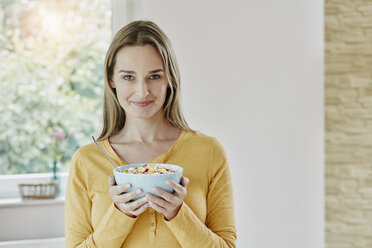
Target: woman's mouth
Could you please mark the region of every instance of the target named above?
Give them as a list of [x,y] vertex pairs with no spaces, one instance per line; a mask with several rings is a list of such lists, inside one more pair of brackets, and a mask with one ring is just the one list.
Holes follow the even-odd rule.
[[131,101],[131,103],[132,103],[136,106],[141,107],[145,107],[151,104],[153,101]]

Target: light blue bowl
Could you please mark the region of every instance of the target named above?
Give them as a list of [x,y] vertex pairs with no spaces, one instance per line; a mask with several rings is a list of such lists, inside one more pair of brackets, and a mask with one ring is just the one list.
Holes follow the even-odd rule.
[[179,166],[168,164],[154,163],[150,163],[158,166],[163,166],[172,170],[176,171],[175,173],[167,174],[131,174],[119,172],[121,171],[133,167],[137,167],[142,166],[149,163],[142,163],[140,164],[136,164],[124,165],[119,167],[119,171],[115,167],[113,170],[114,175],[117,185],[130,184],[131,188],[126,192],[130,192],[138,188],[142,189],[142,194],[132,200],[136,200],[144,196],[148,193],[153,193],[151,194],[158,196],[151,191],[156,187],[160,188],[170,193],[175,191],[164,183],[168,180],[172,180],[177,183],[180,183],[183,172],[183,168]]

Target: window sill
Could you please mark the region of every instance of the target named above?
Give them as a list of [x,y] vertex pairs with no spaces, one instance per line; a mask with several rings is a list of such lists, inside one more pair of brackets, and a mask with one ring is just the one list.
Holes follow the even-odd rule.
[[[18,187],[18,184],[23,183],[43,183],[50,182],[51,178],[51,173],[41,173],[39,174],[26,174],[4,175],[0,175],[0,200],[3,199],[9,200],[7,199],[14,198],[19,199],[20,195]],[[64,173],[60,173],[60,194],[64,196],[66,187],[68,174],[67,172],[62,172]]]
[[20,198],[8,198],[0,199],[0,208],[19,207],[35,206],[46,205],[64,205],[65,199],[64,195],[53,199],[25,199],[27,200]]

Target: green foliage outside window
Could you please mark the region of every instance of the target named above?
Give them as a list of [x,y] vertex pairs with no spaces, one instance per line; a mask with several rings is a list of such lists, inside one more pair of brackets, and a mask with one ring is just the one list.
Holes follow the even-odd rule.
[[0,174],[36,173],[49,172],[49,166],[53,163],[55,138],[51,137],[50,133],[56,129],[63,130],[67,133],[67,138],[60,143],[62,170],[66,170],[73,154],[77,148],[89,142],[89,138],[93,133],[97,135],[101,117],[101,110],[103,79],[103,67],[104,57],[111,38],[111,2],[106,0],[0,0]]

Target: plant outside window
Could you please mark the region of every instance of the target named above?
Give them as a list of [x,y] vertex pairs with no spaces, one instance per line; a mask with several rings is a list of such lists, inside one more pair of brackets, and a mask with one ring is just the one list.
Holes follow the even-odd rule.
[[111,37],[111,2],[106,0],[82,0],[78,1],[70,0],[1,0],[0,6],[0,174],[13,174],[49,172],[49,165],[53,163],[55,138],[50,136],[50,131],[56,128],[61,128],[67,132],[66,140],[60,144],[62,170],[66,170],[72,156],[78,147],[89,142],[88,137],[97,132],[101,115],[100,108],[102,97],[104,54],[108,47]]

